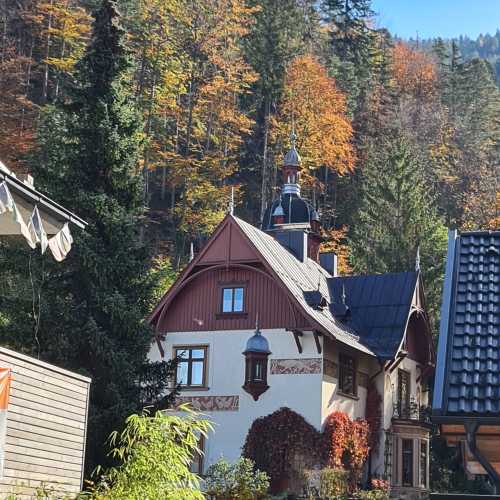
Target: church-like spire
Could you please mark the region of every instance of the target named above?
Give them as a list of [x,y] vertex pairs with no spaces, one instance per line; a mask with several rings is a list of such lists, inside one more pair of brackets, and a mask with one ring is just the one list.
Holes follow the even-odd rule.
[[301,165],[301,159],[296,148],[296,143],[297,137],[293,129],[290,138],[291,146],[290,150],[286,154],[283,163],[283,194],[292,194],[300,197],[300,186],[299,181]]

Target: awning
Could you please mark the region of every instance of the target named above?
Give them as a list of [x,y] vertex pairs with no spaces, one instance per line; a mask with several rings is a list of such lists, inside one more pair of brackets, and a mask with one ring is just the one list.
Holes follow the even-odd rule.
[[70,251],[73,240],[70,230],[70,223],[82,228],[87,225],[84,221],[64,208],[34,189],[31,184],[21,181],[0,162],[0,236],[7,236],[22,235],[33,250],[39,244],[42,254],[49,248],[56,261],[62,261]]

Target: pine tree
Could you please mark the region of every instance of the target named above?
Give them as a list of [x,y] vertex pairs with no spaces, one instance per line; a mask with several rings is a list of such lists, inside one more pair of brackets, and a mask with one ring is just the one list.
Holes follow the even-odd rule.
[[148,365],[146,359],[152,340],[152,334],[144,319],[149,311],[154,290],[154,278],[148,268],[149,258],[147,250],[139,243],[138,232],[144,197],[139,165],[143,126],[131,101],[129,57],[124,45],[124,33],[119,23],[120,19],[114,0],[104,0],[101,7],[95,14],[91,43],[77,67],[76,84],[69,90],[66,104],[51,108],[44,115],[39,133],[39,153],[32,163],[34,172],[40,186],[67,207],[73,207],[89,224],[84,232],[76,234],[73,248],[64,264],[53,267],[46,263],[48,274],[43,291],[43,305],[38,335],[41,357],[64,367],[85,373],[92,378],[86,465],[88,470],[105,461],[106,449],[104,442],[112,429],[120,428],[126,416],[137,410],[144,401],[151,401],[166,385],[166,377],[174,365]]
[[407,141],[400,134],[393,138],[386,138],[380,146],[371,150],[363,174],[362,196],[361,205],[353,229],[351,239],[352,262],[355,272],[364,273],[376,273],[410,271],[414,269],[417,250],[419,247],[422,261],[421,265],[431,315],[436,319],[440,301],[440,290],[447,239],[446,230],[437,214],[422,175],[422,168],[418,164],[418,159]]
[[369,82],[372,66],[372,59],[375,42],[375,30],[370,26],[374,13],[371,7],[371,0],[323,0],[321,8],[326,20],[331,26],[331,34],[330,39],[332,59],[331,64],[341,89],[348,94],[351,111],[356,111],[365,90]]

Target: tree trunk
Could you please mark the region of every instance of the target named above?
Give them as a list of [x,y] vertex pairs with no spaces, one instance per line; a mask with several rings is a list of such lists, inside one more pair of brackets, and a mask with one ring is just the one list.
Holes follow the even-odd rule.
[[[47,61],[50,56],[51,35],[52,21],[52,10],[49,11],[47,30],[47,37],[45,49],[45,60]],[[46,61],[45,65],[42,86],[42,102],[47,102],[48,92],[49,67],[48,63]],[[50,0],[50,7],[52,8],[53,4],[53,0]]]
[[264,215],[267,205],[267,193],[268,171],[267,165],[268,151],[269,120],[270,108],[270,100],[267,98],[265,106],[264,131],[264,139],[262,161],[262,173],[261,196],[261,204],[260,219],[262,222]]

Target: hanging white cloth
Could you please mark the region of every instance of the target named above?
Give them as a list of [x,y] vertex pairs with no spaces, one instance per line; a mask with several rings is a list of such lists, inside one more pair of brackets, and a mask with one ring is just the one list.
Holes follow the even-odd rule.
[[19,232],[26,240],[31,248],[36,248],[37,244],[40,244],[42,255],[49,247],[52,254],[57,261],[62,261],[66,257],[70,250],[73,242],[68,223],[65,223],[61,229],[52,237],[49,239],[43,223],[43,219],[39,211],[38,206],[35,205],[30,217],[28,223],[25,222],[5,181],[0,183],[0,226],[2,217],[8,217],[19,226]]

